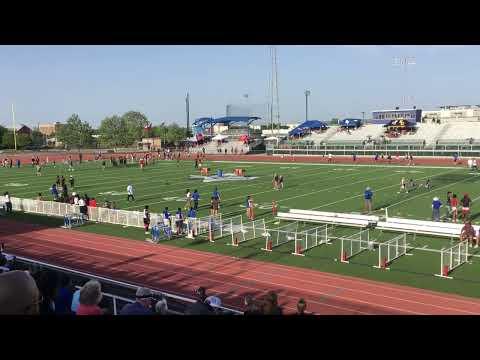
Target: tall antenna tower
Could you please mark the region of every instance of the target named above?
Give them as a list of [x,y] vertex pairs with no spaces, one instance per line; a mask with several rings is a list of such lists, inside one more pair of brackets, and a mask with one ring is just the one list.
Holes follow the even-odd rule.
[[277,132],[278,136],[280,125],[280,116],[279,103],[278,80],[278,70],[277,53],[277,49],[275,46],[271,46],[270,49],[271,65],[270,90],[269,112],[271,125],[272,135],[274,130],[274,117],[278,125]]
[[274,67],[275,73],[274,71],[275,77],[275,86],[276,114],[276,118],[278,125],[277,131],[277,135],[278,135],[280,127],[280,117],[279,102],[278,83],[278,73],[277,54],[277,49],[278,48],[274,47]]
[[415,57],[395,57],[393,60],[393,66],[401,68],[404,72],[403,77],[404,94],[402,97],[402,106],[405,107],[409,105],[414,103],[414,97],[408,94],[409,90],[408,71],[409,67],[416,65],[416,61]]

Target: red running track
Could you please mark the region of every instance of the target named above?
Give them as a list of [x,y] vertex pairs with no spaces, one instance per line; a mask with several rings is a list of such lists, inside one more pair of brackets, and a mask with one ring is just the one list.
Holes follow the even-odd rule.
[[480,314],[480,300],[397,285],[390,284],[281,265],[237,258],[165,245],[157,245],[108,236],[21,223],[3,219],[0,223],[0,240],[5,243],[10,253],[118,280],[184,295],[190,297],[195,286],[205,286],[209,294],[220,295],[225,305],[240,309],[242,298],[247,294],[261,296],[271,289],[278,293],[280,303],[288,314],[293,312],[298,299],[302,297],[306,299],[309,311],[319,314],[339,314],[344,315],[363,314],[446,314],[465,315]]

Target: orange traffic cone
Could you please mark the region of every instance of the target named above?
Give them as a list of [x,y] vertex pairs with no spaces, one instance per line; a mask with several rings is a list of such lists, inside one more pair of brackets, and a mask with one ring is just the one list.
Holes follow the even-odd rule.
[[238,245],[238,239],[236,236],[234,239],[234,245]]
[[347,261],[347,254],[345,250],[341,255],[341,261]]
[[272,248],[272,242],[270,239],[267,243],[267,250],[270,250],[271,252]]
[[381,262],[381,268],[384,269],[387,267],[387,259],[388,258],[384,257]]

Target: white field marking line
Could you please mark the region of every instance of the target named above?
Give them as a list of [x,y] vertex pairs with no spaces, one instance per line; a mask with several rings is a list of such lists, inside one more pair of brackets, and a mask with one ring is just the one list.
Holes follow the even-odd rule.
[[[231,200],[243,198],[246,196],[244,195],[243,195],[235,197],[231,198],[230,197],[228,201],[225,201],[221,202],[220,206],[227,204],[233,204],[236,203]],[[272,189],[268,190],[254,193],[250,193],[250,195],[254,196],[255,195],[273,192],[276,192],[276,190]],[[347,174],[339,177],[335,177],[335,179],[339,179],[345,177],[350,177],[353,175],[351,174]],[[314,183],[319,183],[318,179],[310,182],[303,183],[303,185]],[[316,174],[306,175],[308,176],[303,176],[303,178],[314,176],[318,176],[320,174],[314,173]],[[136,208],[140,208],[143,206],[134,206],[125,208],[126,209]],[[319,191],[325,191],[330,190],[336,188],[334,187],[332,188],[327,188]],[[255,185],[253,184],[249,185],[245,185],[237,188],[242,188],[250,186],[251,186]],[[150,202],[149,205],[163,202],[164,201],[160,201],[158,202]],[[361,180],[363,181],[367,181],[372,180],[374,179],[369,179],[365,180]],[[332,180],[328,178],[324,180],[327,181]],[[304,195],[298,195],[301,196],[306,196]],[[340,187],[344,186],[346,185],[342,185]],[[395,176],[393,175],[388,175],[391,176]],[[282,201],[284,200],[280,200],[278,201]]]
[[[350,291],[362,293],[368,295],[374,295],[382,298],[393,299],[400,301],[417,304],[427,305],[441,309],[457,311],[474,314],[468,311],[417,301],[393,297],[354,288],[343,287],[343,291]],[[280,284],[269,281],[257,280],[251,277],[232,275],[235,277],[245,280],[253,280],[257,282],[267,283],[277,286],[281,286],[309,293],[314,293],[322,295],[330,295],[322,291],[309,289],[303,289],[295,286]],[[191,257],[185,256],[180,256],[173,254],[154,254],[158,256],[170,257],[175,261],[165,260],[156,260],[156,262],[166,264],[172,264],[181,267],[187,267],[188,265],[177,263],[175,260],[191,260]],[[144,255],[144,252],[134,247],[122,246],[117,245],[112,242],[108,245],[109,249],[114,248],[122,250],[129,250],[129,255],[134,257]],[[87,246],[76,244],[77,248],[97,250],[100,252],[106,250],[101,248],[94,248],[99,243],[85,238],[80,240]],[[276,276],[288,280],[294,280],[299,281],[299,279],[286,275],[256,270],[258,269],[246,269],[253,274],[268,275]],[[208,261],[203,261],[202,264],[211,265],[225,269],[232,267],[236,269],[236,261],[225,264],[218,264]],[[197,268],[197,270],[205,271],[216,274],[231,276],[228,272],[218,271],[214,269],[201,269]],[[351,300],[362,303],[371,304],[367,301],[365,301],[354,298],[339,296],[332,296],[340,299]],[[379,304],[374,304],[377,306],[408,312],[416,313],[405,309]],[[64,245],[62,241],[63,237],[60,233],[50,236],[42,235],[52,240],[56,238]],[[302,279],[303,282],[310,284],[317,284],[319,282]],[[337,289],[339,285],[321,284],[327,287]],[[124,252],[115,252],[113,249],[108,252],[117,255],[124,255]],[[153,268],[147,265],[137,264],[137,266]],[[182,274],[181,272],[175,271],[166,271],[178,274]],[[87,255],[89,254],[76,251],[74,252]],[[106,258],[102,256],[94,255],[94,257],[99,257]],[[89,243],[93,247],[88,247]],[[213,281],[220,282],[218,280]]]
[[[267,184],[271,182],[271,180],[261,180],[251,184],[245,184],[237,186],[230,187],[222,193],[227,193],[234,190],[247,188],[248,187],[257,187],[261,186],[263,187]],[[290,175],[288,176],[294,177],[298,177],[302,176],[302,178],[306,178],[319,175],[316,173],[312,173],[311,175],[309,170],[308,172],[300,174],[299,173]],[[160,195],[170,193],[178,193],[178,190],[169,191],[158,193],[153,193],[146,196],[141,197],[137,197],[137,200],[141,200],[153,195]],[[203,184],[205,185],[200,185],[196,187],[198,189],[211,188],[212,184]],[[123,208],[125,209],[140,208],[144,206],[139,205],[134,206]],[[149,204],[156,204],[164,201],[158,202],[149,202]],[[327,178],[323,181],[328,181],[334,179],[333,178]],[[228,199],[235,199],[240,197],[230,198]],[[348,176],[352,176],[354,174],[348,174]],[[250,195],[259,194],[260,193],[254,193]],[[189,184],[193,184],[190,181]],[[331,173],[330,171],[326,173]],[[271,191],[276,191],[272,189]],[[226,202],[221,203],[225,204]]]
[[[250,291],[264,292],[267,290],[257,287],[249,286],[232,282],[229,282],[229,285],[237,289],[244,288]],[[309,303],[315,303],[344,311],[352,312],[354,309],[324,303],[320,303],[310,298],[309,299]],[[72,253],[83,255],[88,258],[98,258],[107,260],[112,263],[112,259],[104,256],[79,251],[75,251]],[[242,276],[234,276],[241,280],[245,280],[250,282],[265,283],[277,286],[283,286],[283,284],[278,284],[270,282],[260,281],[254,278],[250,278]],[[202,275],[200,277],[203,281],[216,283],[222,286],[226,286],[227,284],[220,280],[210,278]],[[191,278],[192,274],[179,271],[178,270],[174,271],[166,269],[162,269],[162,273],[170,273],[176,275],[180,275],[187,276]],[[231,294],[231,288],[226,291],[219,290],[219,287],[211,286],[209,288],[212,292],[226,294]],[[137,267],[149,270],[160,270],[156,267],[142,264],[136,264]],[[157,263],[161,263],[186,268],[186,265],[162,261],[157,261]],[[195,284],[192,282],[175,280],[175,284],[185,284],[191,286]],[[286,294],[282,294],[282,297],[292,299],[297,302],[298,296],[294,296]],[[31,242],[35,246],[51,249],[51,247],[42,244]],[[86,265],[91,266],[91,262],[83,261],[77,258],[75,261],[78,263],[83,263]],[[30,248],[28,252],[33,252],[45,256],[45,254]],[[209,271],[222,275],[229,275],[216,271]],[[325,293],[316,291],[315,293],[319,293],[321,295],[330,295]],[[371,313],[356,311],[356,312],[368,315]],[[293,310],[296,308],[289,306],[286,307]],[[356,299],[345,298],[341,298],[347,300],[354,300]],[[306,292],[302,289],[297,289],[304,293]],[[124,255],[124,253],[113,253],[116,254]],[[236,298],[241,296],[236,293]],[[168,282],[172,282],[172,280],[165,280]],[[395,310],[403,311],[400,308]],[[405,310],[406,313],[411,311]]]
[[[277,201],[277,203],[283,201],[289,200],[295,198],[300,197],[314,193],[316,193],[330,190],[338,188],[347,187],[351,185],[367,181],[371,181],[379,178],[367,178],[353,183],[340,185],[338,186],[326,188],[311,193],[299,195],[297,195],[293,197],[285,198]],[[232,204],[229,206],[232,206],[236,204],[230,200],[241,198],[244,196],[237,196],[239,197],[229,198],[229,200],[225,202],[222,203],[225,204]],[[252,195],[257,195],[263,193],[277,191],[272,189],[273,190],[249,194]],[[227,213],[222,213],[222,215],[226,215],[233,214],[237,213],[239,211],[235,211]],[[348,175],[339,176],[334,179],[338,179],[350,176],[352,174],[346,174]],[[312,183],[312,182],[308,182],[303,184],[303,185]],[[388,175],[384,177],[389,177],[394,175]],[[319,181],[321,182],[313,182],[315,183],[320,183],[324,181]],[[371,174],[375,172],[369,172],[371,173],[367,173],[367,174]],[[331,180],[329,177],[326,181]]]
[[451,183],[445,185],[440,187],[437,187],[428,191],[400,201],[390,205],[385,209],[388,209],[393,206],[409,201],[415,198],[422,197],[429,194],[433,191],[434,191],[448,187],[450,187],[456,184],[463,182],[470,179],[470,178],[466,177],[468,178]]
[[[125,175],[125,173],[113,174],[110,173],[106,174],[102,172],[104,176],[101,180],[108,183],[108,184],[125,183],[132,178],[136,177],[139,173]],[[79,178],[84,185],[76,186],[75,189],[85,188],[89,188],[94,187],[98,185],[98,175],[87,176],[78,169],[76,180],[78,185]],[[158,177],[152,177],[147,180],[136,184],[145,184],[150,183],[154,181],[159,181]],[[149,174],[153,171],[163,171],[166,169],[162,169],[153,167],[149,169]],[[175,174],[176,175],[182,175],[186,173],[184,171],[173,172],[169,172],[169,175]],[[118,170],[126,170],[141,171],[140,169],[124,168],[118,168]],[[84,182],[85,179],[91,180],[95,180],[95,182]],[[114,181],[110,181],[110,179],[119,179],[119,178],[123,180]],[[192,182],[185,181],[181,183],[187,184]],[[99,169],[83,169],[89,171]],[[50,186],[49,183],[45,183],[45,187]],[[25,193],[35,192],[35,190],[31,190]],[[40,185],[34,188],[36,189],[40,189]],[[68,181],[68,176],[69,174],[65,174]],[[21,196],[24,192],[20,193],[17,194]]]
[[[333,187],[325,188],[321,190],[316,191],[304,194],[282,199],[277,201],[277,203],[284,201],[287,201],[295,198],[302,197],[304,196],[331,190],[339,188],[346,187],[367,181],[376,181],[377,179],[381,179],[394,176],[398,176],[395,174],[393,175],[387,175],[383,177],[377,178],[369,178],[361,180],[358,181],[353,183],[340,185]],[[237,213],[239,211],[233,211],[235,212],[223,213],[222,212],[222,216],[224,215],[228,215],[233,213]],[[348,177],[350,174],[334,178],[339,179],[344,177]],[[260,192],[255,194],[251,194],[251,195],[255,195],[260,194],[266,192]],[[276,220],[274,219],[267,222],[265,223],[269,223]],[[239,197],[235,197],[228,200],[234,199],[241,198]],[[311,182],[307,182],[309,183],[305,183],[302,185],[308,184]],[[229,200],[227,203],[231,203]],[[270,191],[274,191],[276,190],[272,190]]]
[[[96,183],[92,183],[88,185],[76,186],[75,189],[76,190],[80,188],[89,188],[98,186],[98,178]],[[153,179],[146,181],[135,183],[135,188],[139,184],[148,184],[153,182],[151,181],[166,181],[164,180],[160,180],[157,178],[153,178]],[[39,192],[31,189],[27,192],[23,192],[15,193],[16,195],[21,196],[25,194],[31,194]],[[127,182],[123,180],[110,182],[110,181],[104,179],[100,179],[110,185],[111,184],[118,183],[120,182],[125,184]],[[176,190],[168,190],[157,194],[166,194],[179,192]],[[210,186],[207,184],[200,184],[196,189],[204,189]],[[167,189],[171,188],[170,185],[162,185],[155,186],[156,184],[151,185],[159,188],[163,188],[163,186]],[[192,181],[184,181],[186,182],[175,183],[175,186],[182,184],[188,184],[186,185],[192,184]],[[258,180],[255,184],[251,184],[247,186],[255,186],[259,185]],[[48,186],[48,183],[43,187],[42,185],[41,191]],[[144,196],[142,197],[137,197],[137,201],[146,197]],[[111,188],[113,189],[120,188],[120,186],[115,186]],[[262,176],[268,175],[267,171],[264,175],[262,171]],[[181,172],[180,175],[182,175],[186,172]],[[241,187],[233,187],[236,188],[242,188]],[[137,173],[132,176],[138,175]],[[291,176],[297,176],[292,174]],[[129,179],[126,176],[125,179]],[[108,177],[111,178],[116,178],[114,177]]]
[[[366,167],[399,168],[410,168],[439,169],[444,169],[467,170],[464,167],[442,166],[414,165],[416,166],[400,165],[389,165],[371,164],[373,165],[365,164],[347,164],[335,163],[331,164],[319,163],[309,163],[293,161],[291,162],[276,162],[254,161],[244,161],[244,163],[261,164],[271,164],[290,165],[295,164],[295,166],[332,166],[355,167]],[[233,161],[222,161],[218,160],[213,162],[228,163]]]
[[[340,200],[322,205],[317,207],[314,207],[306,210],[314,210],[327,206],[335,204],[363,196],[363,194],[359,194],[359,195],[352,196],[347,198],[344,198]],[[452,171],[449,171],[441,173],[433,176],[426,176],[422,178],[418,179],[421,180],[429,177],[433,178],[444,174],[451,173],[452,173]],[[385,187],[383,187],[375,191],[377,193],[380,191],[397,186],[399,185],[395,184],[394,185],[390,185]],[[265,222],[266,224],[271,222],[275,220],[270,220],[272,221]],[[399,176],[396,173],[395,176]],[[411,198],[407,199],[410,200]]]

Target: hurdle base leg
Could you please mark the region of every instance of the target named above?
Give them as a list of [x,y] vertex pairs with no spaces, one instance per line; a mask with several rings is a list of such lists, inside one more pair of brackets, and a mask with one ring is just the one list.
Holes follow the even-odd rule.
[[272,249],[262,248],[261,249],[261,250],[269,252],[272,252]]
[[290,254],[294,255],[299,256],[304,256],[306,255],[302,253],[293,252]]
[[376,265],[372,267],[375,268],[383,270],[390,270],[390,267],[383,267]]
[[446,276],[442,274],[434,274],[434,276],[447,279],[453,279],[453,277],[451,276]]

